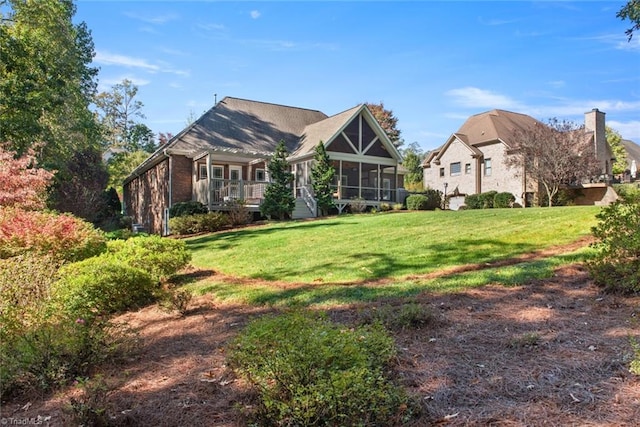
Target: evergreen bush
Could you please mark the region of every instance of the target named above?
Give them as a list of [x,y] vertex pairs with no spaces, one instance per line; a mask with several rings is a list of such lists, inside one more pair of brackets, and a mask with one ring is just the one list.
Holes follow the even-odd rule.
[[493,208],[508,208],[512,207],[515,201],[515,197],[512,193],[506,192],[495,193],[493,204]]
[[611,292],[630,293],[640,293],[640,230],[640,201],[632,202],[620,200],[604,208],[597,216],[599,223],[591,230],[597,241],[591,245],[596,251],[596,255],[586,263],[596,283]]
[[148,273],[155,282],[168,278],[187,265],[191,259],[191,254],[188,250],[184,241],[175,239],[165,238],[155,235],[138,236],[125,240],[112,240],[107,243],[108,252],[117,260],[131,267],[138,268]]
[[400,388],[392,384],[386,374],[395,354],[395,347],[392,339],[380,325],[375,325],[352,328],[341,326],[309,312],[295,311],[279,316],[266,316],[250,323],[247,327],[232,343],[229,352],[229,364],[256,388],[260,396],[260,402],[256,420],[259,425],[335,426],[400,425],[410,417],[410,412],[407,408],[407,397]]

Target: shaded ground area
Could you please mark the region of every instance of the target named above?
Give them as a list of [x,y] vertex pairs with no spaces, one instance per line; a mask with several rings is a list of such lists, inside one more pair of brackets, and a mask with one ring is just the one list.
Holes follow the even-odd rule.
[[[491,286],[448,294],[425,293],[410,299],[431,309],[436,320],[423,328],[394,331],[399,353],[395,376],[420,403],[423,412],[413,425],[490,426],[635,426],[640,418],[640,378],[629,374],[628,368],[632,353],[629,336],[640,340],[640,299],[601,294],[578,265],[557,270],[553,278],[514,288]],[[100,371],[108,390],[99,400],[99,407],[106,409],[112,426],[246,426],[243,414],[251,411],[254,395],[225,365],[225,346],[251,318],[272,309],[219,304],[209,295],[194,302],[186,316],[181,317],[153,306],[121,316],[119,320],[127,323],[139,332],[132,356]],[[73,397],[81,398],[77,388],[70,388],[44,399],[36,397],[3,404],[2,417],[20,419],[41,416],[46,418],[40,425],[73,425],[64,409]],[[329,313],[334,320],[348,324],[358,323],[367,312],[383,304],[335,307]],[[554,250],[521,258],[550,256]],[[395,300],[383,303],[400,306],[405,301]]]

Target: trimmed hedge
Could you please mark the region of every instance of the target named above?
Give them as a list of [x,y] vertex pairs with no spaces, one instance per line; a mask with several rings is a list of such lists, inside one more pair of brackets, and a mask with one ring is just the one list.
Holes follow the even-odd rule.
[[441,207],[442,199],[442,194],[440,191],[432,189],[428,189],[421,193],[415,193],[410,195],[405,199],[405,203],[408,210],[434,210]]
[[203,214],[197,214],[178,217],[169,219],[169,227],[172,234],[180,235],[184,235],[208,232],[214,232],[220,230],[231,223],[229,215],[219,212],[210,212]]
[[493,204],[493,208],[508,208],[513,207],[513,203],[515,202],[515,197],[512,193],[506,192],[503,192],[495,194]]

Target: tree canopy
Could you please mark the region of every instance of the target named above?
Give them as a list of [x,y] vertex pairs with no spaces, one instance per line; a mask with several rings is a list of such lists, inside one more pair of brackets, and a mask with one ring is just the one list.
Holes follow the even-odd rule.
[[142,111],[144,104],[136,98],[139,89],[132,81],[125,79],[120,83],[113,85],[110,90],[97,95],[95,101],[101,126],[103,128],[105,140],[102,148],[121,148],[131,152],[142,150],[149,152],[153,152],[155,145],[153,132],[144,124],[138,120],[146,118]]
[[627,169],[627,152],[625,148],[622,143],[622,138],[620,134],[615,130],[607,126],[606,127],[606,139],[612,151],[615,158],[615,161],[612,166],[612,173],[615,175],[623,174]]
[[514,138],[511,143],[512,155],[506,157],[505,164],[518,170],[524,170],[528,179],[532,179],[544,187],[548,198],[548,205],[552,206],[553,198],[558,192],[561,186],[576,183],[583,179],[597,175],[599,170],[599,163],[595,155],[594,147],[586,137],[583,127],[569,121],[562,121],[555,118],[549,120],[547,124],[537,122],[530,128],[525,130],[519,129],[514,132]]
[[37,149],[37,155],[43,167],[60,170],[75,151],[96,144],[99,139],[99,130],[89,106],[96,89],[95,78],[99,69],[90,66],[94,53],[94,47],[89,30],[84,23],[73,24],[72,19],[76,10],[72,0],[6,0],[7,14],[0,17],[0,91],[0,141],[10,141],[9,149],[20,155],[31,149]]
[[422,191],[424,186],[423,183],[423,169],[422,164],[425,154],[416,141],[407,147],[406,149],[402,150],[403,159],[403,165],[408,171],[404,178],[404,184],[406,189],[413,191]]
[[634,31],[640,30],[640,0],[629,0],[626,5],[621,8],[618,12],[616,16],[623,20],[629,20],[633,24],[632,27],[626,30],[625,33],[628,37],[629,42],[632,39]]

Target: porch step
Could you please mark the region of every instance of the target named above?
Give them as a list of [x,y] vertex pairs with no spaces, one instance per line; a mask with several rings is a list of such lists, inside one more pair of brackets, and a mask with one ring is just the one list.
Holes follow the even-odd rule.
[[292,219],[299,219],[314,218],[315,216],[310,210],[302,198],[296,198],[295,208],[292,214]]

